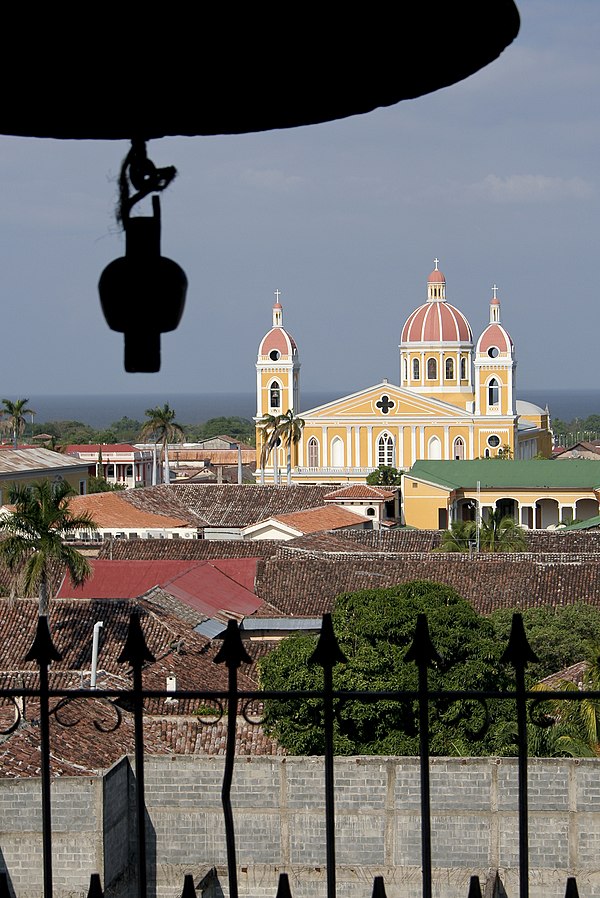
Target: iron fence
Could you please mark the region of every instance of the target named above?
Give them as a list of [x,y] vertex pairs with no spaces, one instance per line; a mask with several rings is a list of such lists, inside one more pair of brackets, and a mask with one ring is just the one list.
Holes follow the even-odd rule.
[[[1,688],[0,697],[15,704],[15,721],[0,733],[6,738],[20,726],[22,700],[32,698],[39,702],[43,867],[43,897],[53,898],[50,724],[52,715],[59,724],[60,710],[76,699],[98,699],[114,704],[118,725],[121,718],[118,705],[125,703],[133,711],[134,735],[136,834],[136,898],[148,898],[148,861],[146,853],[146,813],[144,775],[144,701],[148,699],[181,699],[205,701],[220,709],[227,719],[227,735],[221,799],[224,818],[229,898],[238,898],[238,877],[234,814],[231,800],[238,709],[259,701],[319,699],[323,708],[325,790],[324,801],[326,844],[326,898],[336,898],[335,794],[334,785],[334,721],[336,704],[354,699],[365,703],[397,701],[415,703],[418,709],[419,737],[422,898],[432,898],[432,851],[430,777],[430,708],[437,702],[478,702],[487,715],[487,702],[501,700],[514,703],[517,725],[519,898],[529,898],[528,771],[528,728],[533,725],[531,709],[546,701],[567,701],[600,700],[600,692],[577,690],[528,691],[524,674],[529,663],[538,661],[527,640],[521,615],[514,613],[510,637],[501,661],[514,669],[515,686],[511,691],[431,690],[427,671],[441,660],[430,638],[426,615],[418,615],[413,641],[404,659],[418,669],[418,688],[414,691],[336,691],[333,687],[333,667],[346,661],[335,636],[330,615],[324,615],[320,635],[310,662],[323,668],[324,684],[323,689],[287,692],[277,691],[245,691],[238,688],[237,672],[240,666],[251,661],[235,621],[229,621],[222,646],[213,661],[228,668],[228,691],[192,690],[163,691],[143,689],[142,674],[144,667],[155,660],[146,643],[138,614],[133,613],[119,662],[131,666],[132,689],[50,689],[49,667],[62,658],[52,639],[47,618],[39,617],[35,638],[24,660],[36,663],[39,673],[39,688]],[[103,898],[104,894],[99,873],[90,873],[88,898]],[[281,872],[275,898],[292,898],[288,875]],[[0,871],[0,898],[15,898],[6,871]],[[376,875],[373,882],[372,898],[386,898],[384,878]],[[184,876],[181,898],[196,896],[192,875]],[[467,898],[481,898],[481,886],[478,876],[471,877]],[[565,898],[579,898],[576,878],[567,877]]]

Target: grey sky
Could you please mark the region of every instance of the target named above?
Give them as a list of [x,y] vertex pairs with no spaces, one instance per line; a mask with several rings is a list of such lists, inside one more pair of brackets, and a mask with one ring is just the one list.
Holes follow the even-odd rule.
[[[520,387],[596,388],[598,381],[599,288],[594,275],[600,239],[598,172],[600,125],[600,6],[596,0],[517,0],[522,20],[520,35],[495,63],[461,84],[372,114],[310,128],[235,137],[165,139],[148,145],[153,161],[178,167],[179,177],[163,196],[163,253],[183,265],[190,279],[187,306],[178,332],[163,336],[163,370],[157,375],[125,375],[122,364],[122,336],[107,330],[98,304],[97,282],[104,265],[124,251],[113,217],[117,173],[127,142],[68,142],[0,137],[0,291],[5,299],[5,336],[2,346],[2,396],[52,393],[168,393],[252,390],[257,344],[270,325],[274,289],[281,289],[285,324],[300,345],[302,389],[349,392],[386,378],[398,382],[398,338],[405,317],[426,298],[426,279],[436,255],[447,280],[447,298],[467,315],[476,334],[486,325],[492,284],[498,284],[503,322],[516,342]],[[285,45],[280,46],[273,75],[285,64]],[[190,91],[190,102],[202,103],[201,85]]]

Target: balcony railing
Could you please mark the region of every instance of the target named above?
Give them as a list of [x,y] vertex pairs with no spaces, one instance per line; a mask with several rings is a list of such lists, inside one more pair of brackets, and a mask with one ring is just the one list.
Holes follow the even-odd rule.
[[[66,704],[77,699],[99,699],[114,705],[118,726],[121,716],[118,706],[124,703],[133,710],[134,730],[136,831],[135,838],[136,896],[147,898],[151,861],[147,855],[147,815],[145,798],[143,708],[145,698],[194,699],[208,702],[222,710],[228,725],[221,799],[224,818],[229,898],[239,898],[234,812],[231,791],[235,762],[236,724],[239,708],[269,700],[312,699],[323,703],[324,781],[323,810],[325,825],[327,898],[336,898],[336,861],[334,755],[334,718],[340,704],[354,699],[365,703],[384,702],[414,703],[418,709],[421,831],[422,898],[432,897],[432,824],[430,790],[430,709],[437,702],[477,703],[485,710],[489,700],[512,702],[516,712],[517,738],[519,898],[529,898],[528,771],[528,728],[534,725],[528,714],[528,706],[548,699],[564,701],[600,700],[600,691],[527,691],[525,684],[525,667],[536,658],[527,641],[521,616],[515,613],[509,641],[501,660],[514,668],[515,688],[508,691],[430,690],[427,671],[440,659],[430,638],[426,616],[419,615],[411,647],[404,658],[418,669],[418,688],[414,691],[361,690],[344,692],[333,690],[333,668],[346,661],[336,640],[330,615],[324,615],[320,636],[310,662],[323,668],[324,686],[321,690],[282,692],[241,691],[236,683],[239,665],[250,661],[236,622],[230,620],[222,646],[214,660],[228,669],[228,691],[192,690],[179,691],[143,690],[142,669],[154,660],[144,638],[139,616],[135,613],[130,618],[129,631],[118,661],[130,666],[132,687],[128,690],[50,689],[48,668],[61,657],[52,640],[47,619],[40,616],[34,641],[24,661],[35,662],[39,672],[39,689],[1,688],[0,697],[14,704],[16,719],[2,734],[6,739],[20,726],[22,699],[33,698],[39,702],[40,751],[44,898],[53,897],[50,717],[59,725]],[[88,898],[103,898],[104,894],[98,873],[90,873]],[[276,898],[292,898],[287,873],[281,872]],[[0,898],[15,895],[9,885],[9,872],[0,871]],[[371,893],[376,898],[386,898],[384,877],[376,876]],[[182,882],[182,898],[197,895],[191,875]],[[480,880],[472,875],[467,898],[481,898]],[[576,898],[578,890],[574,877],[567,881],[567,897]],[[24,840],[23,854],[29,850]]]

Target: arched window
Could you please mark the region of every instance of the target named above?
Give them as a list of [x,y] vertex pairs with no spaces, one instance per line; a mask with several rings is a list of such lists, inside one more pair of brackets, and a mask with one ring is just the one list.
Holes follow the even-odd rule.
[[461,380],[466,380],[467,378],[466,367],[466,359],[463,357],[460,362],[460,376]]
[[445,360],[445,378],[448,380],[454,380],[454,361],[451,357]]
[[419,360],[415,357],[412,364],[413,380],[419,381],[420,377],[420,369]]
[[308,467],[318,467],[319,463],[319,446],[318,442],[315,437],[311,437],[308,443]]
[[435,358],[429,358],[427,361],[427,379],[432,380],[437,380],[437,362]]
[[393,438],[389,433],[385,432],[379,437],[377,445],[378,451],[378,465],[394,466],[394,443]]
[[495,406],[499,404],[499,384],[496,378],[492,378],[488,385],[488,406]]
[[280,385],[277,381],[273,381],[270,388],[270,408],[280,408],[281,402],[281,389]]
[[331,446],[331,463],[333,467],[343,467],[344,463],[344,445],[342,439],[336,436],[332,441]]
[[441,440],[436,436],[432,436],[428,443],[428,459],[433,460],[440,460],[442,457],[442,447]]
[[453,458],[456,460],[464,460],[465,454],[465,445],[463,440],[461,437],[457,437],[454,442],[453,449]]

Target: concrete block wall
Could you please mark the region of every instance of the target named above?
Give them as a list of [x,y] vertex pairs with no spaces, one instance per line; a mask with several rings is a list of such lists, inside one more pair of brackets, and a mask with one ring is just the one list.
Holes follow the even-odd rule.
[[[325,895],[324,775],[322,758],[238,758],[232,793],[238,855],[240,896],[274,897],[279,871],[289,872],[294,898],[310,898]],[[414,898],[421,891],[419,759],[365,757],[335,759],[336,790],[337,876],[340,896],[370,897],[374,875],[384,875],[388,898]],[[477,873],[483,882],[498,869],[510,897],[518,895],[517,769],[515,759],[433,759],[431,763],[432,845],[435,896],[466,898],[470,876]],[[531,897],[563,896],[567,875],[577,875],[581,896],[600,895],[600,761],[588,760],[532,760],[529,771]],[[214,864],[227,896],[225,843],[220,796],[223,759],[151,758],[146,768],[148,814],[154,825],[158,898],[175,898],[177,891],[161,881],[161,872],[179,885],[185,871],[199,875]]]
[[[323,759],[319,758],[246,757],[236,759],[232,796],[238,854],[238,879],[241,898],[274,898],[279,872],[289,873],[294,898],[325,896],[326,887]],[[384,875],[388,898],[418,898],[421,892],[419,759],[360,757],[335,760],[338,895],[350,898],[370,898],[374,875]],[[515,759],[434,759],[431,764],[433,878],[435,898],[466,898],[470,876],[478,873],[483,883],[498,870],[510,898],[518,896],[517,768]],[[224,762],[222,758],[163,756],[146,758],[149,883],[148,898],[180,898],[184,873],[192,873],[196,884],[204,878],[213,882],[203,896],[220,896],[219,886],[207,874],[214,865],[225,897],[228,893],[224,828],[220,794]],[[54,834],[55,898],[85,898],[90,872],[100,871],[108,898],[124,898],[134,892],[134,777],[126,758],[100,778],[68,777],[55,780],[52,787]],[[567,875],[576,875],[582,898],[600,897],[600,761],[596,760],[531,760],[529,774],[531,898],[563,897]],[[40,781],[0,779],[0,869],[7,869],[17,898],[39,898],[42,891]]]

